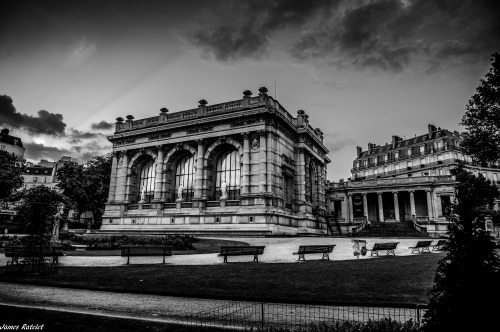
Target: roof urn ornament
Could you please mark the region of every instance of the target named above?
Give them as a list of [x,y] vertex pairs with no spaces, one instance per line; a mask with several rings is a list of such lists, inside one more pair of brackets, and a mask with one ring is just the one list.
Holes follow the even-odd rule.
[[244,92],[243,90],[244,98],[250,98],[252,94],[253,93],[249,90],[245,90]]

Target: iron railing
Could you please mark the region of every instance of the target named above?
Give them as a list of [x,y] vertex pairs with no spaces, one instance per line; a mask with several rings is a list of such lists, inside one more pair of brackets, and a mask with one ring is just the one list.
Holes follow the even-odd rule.
[[178,320],[176,324],[201,328],[207,327],[240,330],[264,329],[272,327],[293,330],[313,324],[320,325],[330,325],[347,322],[365,322],[389,318],[394,321],[404,323],[411,320],[419,325],[427,305],[408,304],[394,305],[383,305],[375,306],[371,304],[348,305],[342,304],[323,305],[280,303],[240,301],[232,301],[223,306],[207,310]]

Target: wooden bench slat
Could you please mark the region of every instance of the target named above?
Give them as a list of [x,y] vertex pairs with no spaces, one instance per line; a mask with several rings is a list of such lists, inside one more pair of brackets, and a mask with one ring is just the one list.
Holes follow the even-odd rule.
[[371,250],[371,256],[375,255],[378,256],[378,251],[381,250],[385,250],[387,251],[387,255],[391,254],[395,255],[395,253],[394,251],[399,243],[400,242],[391,242],[387,243],[375,243],[372,249],[368,249],[370,252]]
[[253,255],[254,255],[254,261],[258,262],[258,255],[262,255],[264,251],[265,246],[221,246],[219,256],[224,256],[224,263],[227,263],[227,256]]
[[305,254],[310,254],[321,253],[323,254],[322,259],[327,258],[329,261],[329,253],[331,253],[336,245],[303,245],[299,246],[298,252],[292,254],[298,254],[299,256],[298,260],[302,260],[301,259],[305,261]]
[[172,256],[172,251],[173,247],[171,246],[151,245],[153,246],[132,246],[126,245],[128,246],[120,246],[121,254],[122,257],[127,257],[127,264],[129,266],[130,256],[163,256],[163,264],[165,264],[165,256]]
[[418,241],[416,245],[413,247],[409,247],[409,249],[412,249],[412,253],[414,253],[416,251],[418,252],[422,252],[426,250],[429,252],[430,252],[430,248],[429,247],[433,241],[432,240],[430,241]]

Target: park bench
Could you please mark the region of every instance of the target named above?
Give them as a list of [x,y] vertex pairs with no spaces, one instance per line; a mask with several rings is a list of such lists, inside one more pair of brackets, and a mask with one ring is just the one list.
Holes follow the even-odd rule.
[[71,247],[75,248],[76,251],[85,251],[88,246],[83,244],[72,244]]
[[448,240],[446,239],[441,239],[434,245],[432,245],[432,249],[433,251],[442,250],[444,245],[446,244]]
[[224,263],[227,263],[227,256],[253,255],[254,257],[254,262],[258,262],[258,255],[262,255],[264,251],[265,246],[221,246],[219,256],[224,256]]
[[375,243],[373,248],[371,249],[367,249],[371,251],[371,256],[375,255],[378,256],[378,251],[382,250],[386,250],[388,256],[391,252],[394,256],[395,254],[394,250],[395,250],[399,242],[391,242],[389,243]]
[[422,252],[422,254],[425,250],[428,252],[430,252],[430,248],[429,248],[432,242],[432,240],[430,241],[418,241],[416,245],[413,247],[409,247],[409,249],[412,249],[412,253],[417,252]]
[[143,246],[131,245],[127,245],[125,246],[120,246],[121,254],[122,257],[127,257],[127,265],[129,265],[130,260],[130,256],[163,256],[163,264],[165,264],[165,256],[172,256],[172,246],[156,245],[147,245]]
[[322,260],[326,257],[329,261],[329,253],[331,253],[336,245],[303,245],[299,246],[298,252],[292,254],[298,254],[299,256],[298,260],[302,259],[303,260],[305,261],[305,254],[315,254],[322,253]]
[[[49,248],[37,249],[30,249],[21,245],[9,245],[5,247],[4,252],[5,256],[11,258],[11,260],[7,262],[6,269],[7,273],[18,270],[29,270],[33,272],[52,273],[56,273],[58,269],[59,257],[64,255],[62,246],[56,245]],[[39,271],[35,266],[43,266],[42,270]]]

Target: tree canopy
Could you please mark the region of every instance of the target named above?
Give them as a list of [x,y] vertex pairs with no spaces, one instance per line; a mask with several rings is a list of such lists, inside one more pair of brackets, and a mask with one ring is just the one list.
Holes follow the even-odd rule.
[[0,150],[0,200],[10,196],[12,192],[22,187],[23,183],[23,178],[22,173],[24,165],[24,161],[18,159],[13,153],[9,153],[6,151]]
[[424,331],[456,331],[461,330],[476,331],[487,331],[491,323],[495,323],[494,318],[497,307],[489,303],[488,298],[495,299],[500,297],[500,259],[495,250],[495,244],[491,235],[482,228],[480,222],[491,207],[494,199],[499,195],[499,189],[481,175],[477,176],[459,167],[453,171],[458,183],[455,189],[455,202],[451,205],[452,213],[447,217],[450,222],[448,229],[449,240],[445,246],[446,256],[440,260],[436,273],[428,310],[424,317]]
[[101,156],[97,156],[84,164],[79,164],[75,162],[69,162],[65,164],[57,171],[56,176],[58,182],[57,186],[61,189],[63,194],[72,202],[79,216],[86,211],[91,211],[95,220],[100,220],[108,196],[111,171],[111,154]]
[[492,163],[500,159],[500,53],[493,53],[491,60],[491,67],[485,77],[485,79],[481,79],[480,83],[476,90],[475,94],[470,99],[466,107],[466,112],[462,119],[461,123],[466,129],[462,146],[466,154],[470,155],[473,159],[483,163]]
[[48,187],[41,185],[23,191],[16,194],[16,198],[21,202],[17,209],[19,210],[14,220],[19,226],[20,230],[27,233],[29,237],[23,238],[23,244],[32,248],[40,248],[47,247],[52,236],[52,230],[56,221],[56,216],[61,206],[66,203],[65,198],[57,191]]

